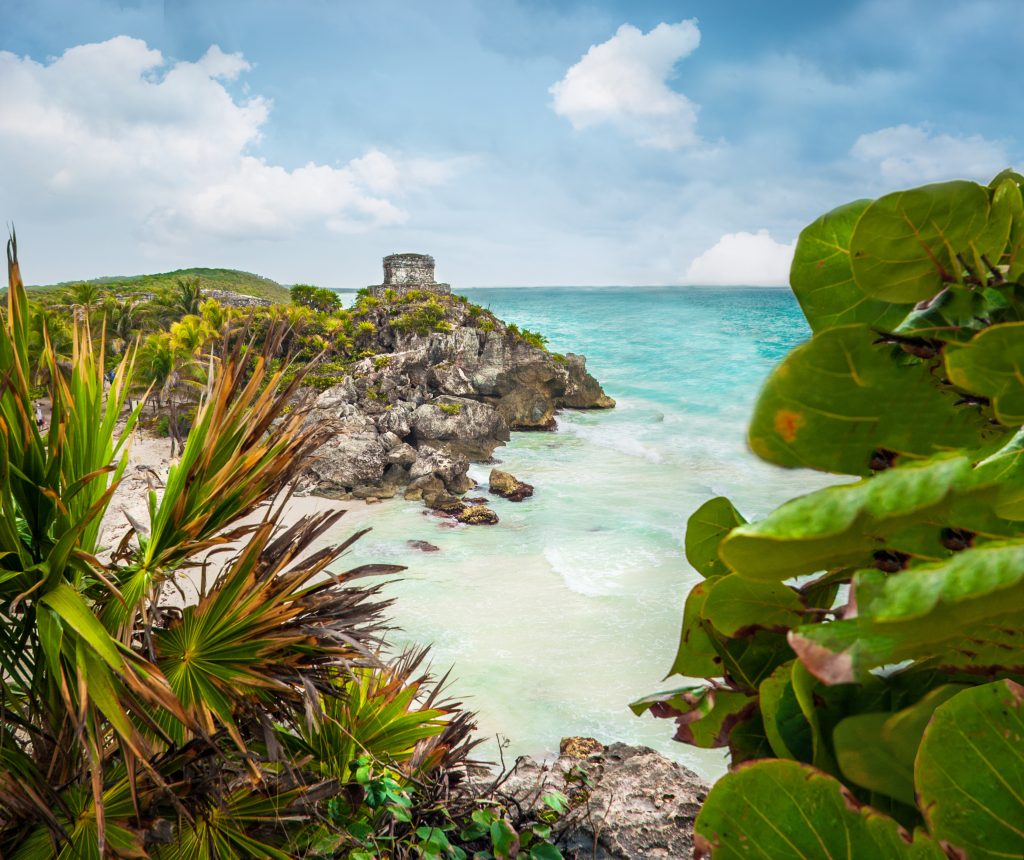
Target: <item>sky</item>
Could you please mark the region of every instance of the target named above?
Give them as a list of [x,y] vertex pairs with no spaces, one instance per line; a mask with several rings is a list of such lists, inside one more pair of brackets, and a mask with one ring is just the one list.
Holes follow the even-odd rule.
[[986,182],[1003,167],[1024,165],[1024,122],[1016,60],[1024,24],[1024,0],[695,0],[686,3],[645,0],[374,0],[0,0],[0,220],[16,225],[25,278],[40,283],[199,266],[242,268],[283,282],[354,288],[381,281],[381,256],[406,250],[435,256],[438,278],[457,288],[510,285],[785,284],[795,238],[818,215],[845,202],[927,182],[966,177]]

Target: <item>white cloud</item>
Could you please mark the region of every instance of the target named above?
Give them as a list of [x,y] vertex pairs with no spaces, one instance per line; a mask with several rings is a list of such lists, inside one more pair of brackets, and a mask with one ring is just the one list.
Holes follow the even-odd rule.
[[1001,142],[989,140],[979,135],[957,136],[934,132],[928,127],[904,124],[861,135],[851,149],[851,154],[860,161],[876,165],[884,179],[891,182],[906,184],[962,178],[989,180],[1009,163],[1005,146]]
[[45,216],[77,215],[100,211],[124,215],[146,226],[148,238],[161,242],[186,239],[197,233],[227,238],[278,237],[295,233],[317,223],[348,232],[404,222],[408,214],[395,202],[405,191],[444,181],[452,171],[448,164],[421,159],[402,161],[374,149],[340,167],[311,163],[292,169],[270,163],[253,153],[270,113],[272,102],[259,96],[236,98],[226,86],[251,67],[240,54],[227,54],[214,45],[196,62],[170,62],[139,39],[120,36],[102,43],[77,46],[45,64],[0,51],[0,92],[4,92],[4,109],[0,113],[0,194],[14,203],[14,214],[28,211]]
[[756,233],[740,232],[723,235],[716,244],[706,250],[692,261],[685,275],[685,283],[709,286],[745,285],[750,286],[783,286],[789,283],[789,271],[792,261],[796,243],[782,244],[772,239],[767,230],[763,229]]
[[694,19],[675,24],[661,23],[646,34],[630,24],[623,24],[609,41],[591,47],[581,59],[568,70],[564,78],[550,87],[555,112],[569,119],[575,129],[582,129],[601,124],[613,124],[625,130],[643,145],[664,149],[673,149],[696,143],[697,107],[684,95],[670,88],[667,82],[676,64],[695,50],[700,43],[700,32]]

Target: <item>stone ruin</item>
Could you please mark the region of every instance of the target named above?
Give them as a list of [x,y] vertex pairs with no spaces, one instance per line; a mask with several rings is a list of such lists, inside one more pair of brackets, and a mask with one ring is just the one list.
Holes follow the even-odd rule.
[[369,286],[370,294],[381,299],[387,290],[392,290],[399,297],[411,291],[416,290],[441,294],[451,294],[450,284],[438,283],[434,280],[435,261],[433,257],[424,254],[410,253],[400,253],[383,257],[384,280],[382,284]]

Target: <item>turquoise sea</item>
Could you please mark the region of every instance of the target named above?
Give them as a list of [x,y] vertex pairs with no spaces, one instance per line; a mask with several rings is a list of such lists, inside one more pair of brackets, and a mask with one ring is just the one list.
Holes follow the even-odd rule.
[[[374,530],[355,546],[346,561],[385,561],[409,566],[406,575],[386,588],[395,599],[393,643],[432,643],[435,670],[453,669],[451,691],[479,714],[482,733],[507,740],[506,756],[555,753],[561,736],[579,734],[651,745],[711,778],[725,770],[723,752],[695,750],[672,741],[672,722],[634,717],[626,705],[636,697],[682,684],[678,679],[662,680],[674,656],[684,596],[696,577],[681,552],[686,517],[712,495],[727,494],[748,518],[762,516],[783,500],[823,484],[821,476],[773,468],[757,460],[745,447],[745,427],[758,389],[771,368],[810,333],[789,290],[754,288],[570,288],[465,289],[468,298],[491,309],[502,319],[546,334],[552,351],[585,353],[589,368],[619,405],[609,412],[561,412],[556,433],[515,433],[509,445],[494,452],[502,467],[535,486],[535,496],[521,503],[493,501],[502,522],[494,527],[450,527],[416,504],[393,500],[374,508],[368,522]],[[409,547],[408,540],[424,540],[441,548],[429,554]],[[473,466],[470,475],[485,485],[490,466]],[[493,742],[483,752],[496,760],[498,750]]]

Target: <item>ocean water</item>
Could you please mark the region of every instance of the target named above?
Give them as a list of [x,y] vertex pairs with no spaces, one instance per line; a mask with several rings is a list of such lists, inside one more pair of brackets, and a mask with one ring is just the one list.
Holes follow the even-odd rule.
[[[383,561],[407,565],[408,571],[385,590],[395,600],[393,644],[431,644],[435,671],[453,670],[450,691],[478,713],[481,733],[490,739],[483,755],[497,761],[500,737],[506,762],[518,754],[551,755],[563,736],[579,734],[650,745],[712,779],[724,771],[724,752],[697,750],[671,741],[672,721],[633,717],[627,706],[635,697],[685,684],[679,678],[663,679],[675,653],[685,594],[698,577],[684,559],[682,544],[687,515],[711,496],[726,494],[749,519],[762,516],[787,498],[823,485],[820,475],[774,468],[757,460],[745,447],[745,428],[757,391],[769,370],[810,332],[789,290],[744,288],[510,288],[464,291],[471,300],[490,308],[502,319],[546,334],[552,351],[585,353],[589,368],[619,405],[612,411],[563,411],[555,433],[518,433],[494,454],[503,468],[535,486],[535,496],[521,503],[492,502],[502,522],[493,527],[451,527],[416,504],[394,499],[374,508],[368,523],[374,528],[346,557],[345,562]],[[409,546],[408,540],[428,541],[441,549],[428,554]],[[484,486],[491,466],[474,465],[470,475]]]

